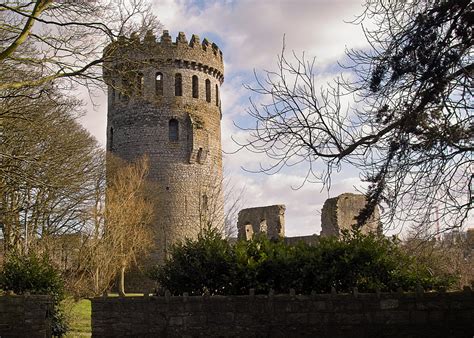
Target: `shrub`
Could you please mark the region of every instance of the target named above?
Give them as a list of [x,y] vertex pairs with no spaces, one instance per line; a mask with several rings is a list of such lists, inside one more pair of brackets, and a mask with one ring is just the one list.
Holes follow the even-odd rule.
[[419,285],[427,289],[451,286],[455,280],[454,276],[444,275],[433,275],[428,267],[417,262],[414,258],[401,250],[396,240],[374,235],[363,235],[356,232],[344,234],[340,240],[335,238],[321,238],[318,245],[312,246],[302,242],[296,245],[287,245],[281,240],[273,241],[263,237],[257,237],[250,241],[239,241],[232,247],[215,232],[201,234],[196,241],[188,240],[181,244],[174,246],[169,260],[162,266],[155,269],[151,277],[174,294],[189,293],[194,296],[208,292],[212,294],[246,294],[250,288],[255,289],[256,293],[268,293],[271,288],[278,293],[286,293],[291,287],[301,294],[313,291],[321,293],[330,292],[332,286],[341,292],[349,292],[354,286],[363,292],[373,292],[378,289],[385,291],[394,291],[400,288],[404,290],[413,290]]
[[191,295],[200,295],[208,292],[211,294],[228,294],[232,288],[234,261],[232,249],[226,240],[221,238],[218,232],[212,230],[199,235],[197,241],[186,239],[184,243],[178,244],[173,247],[171,251],[171,260],[162,266],[152,270],[151,277],[159,282],[161,286],[173,291],[174,294],[181,294],[188,291]]
[[52,297],[53,302],[52,325],[52,330],[54,335],[59,336],[63,335],[67,330],[67,324],[60,304],[64,297],[64,283],[58,270],[53,267],[46,256],[40,256],[34,253],[26,255],[10,254],[7,256],[0,274],[0,289],[13,292],[20,295],[26,293],[48,295]]
[[318,274],[307,279],[304,287],[321,292],[329,292],[332,286],[343,292],[349,292],[351,288],[356,287],[363,292],[372,292],[378,289],[382,291],[394,291],[400,288],[407,291],[414,290],[417,286],[421,286],[425,289],[431,289],[439,287],[449,287],[452,283],[452,279],[432,275],[427,267],[417,263],[413,256],[408,255],[401,250],[396,239],[377,236],[373,234],[366,235],[356,232],[346,232],[340,241],[334,238],[322,238],[313,255],[318,259],[307,268],[311,271],[318,271]]

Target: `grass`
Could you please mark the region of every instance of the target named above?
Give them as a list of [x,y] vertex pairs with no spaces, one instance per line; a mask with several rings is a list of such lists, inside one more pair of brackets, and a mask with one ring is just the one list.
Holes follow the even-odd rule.
[[[143,295],[143,293],[126,293],[126,297],[144,296]],[[108,297],[117,297],[119,296],[118,293],[110,293],[109,292]]]
[[70,337],[91,336],[91,301],[87,299],[82,299],[76,302],[72,299],[66,299],[65,304],[66,312],[68,316],[70,325],[70,329],[65,337]]

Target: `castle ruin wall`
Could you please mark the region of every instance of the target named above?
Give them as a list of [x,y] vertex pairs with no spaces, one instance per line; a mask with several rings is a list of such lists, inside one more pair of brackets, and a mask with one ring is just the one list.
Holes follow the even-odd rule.
[[254,234],[265,233],[270,238],[280,238],[285,236],[285,219],[284,215],[286,209],[284,205],[274,205],[270,206],[249,208],[241,210],[238,215],[238,221],[237,225],[238,235],[238,239],[251,239]]
[[[344,193],[334,198],[327,199],[323,206],[321,214],[321,236],[340,236],[342,230],[351,230],[353,226],[357,224],[357,217],[362,209],[366,206],[366,199],[365,195],[348,193]],[[374,212],[366,223],[360,229],[362,233],[376,232],[376,233],[380,232],[380,217],[378,209],[377,207]]]

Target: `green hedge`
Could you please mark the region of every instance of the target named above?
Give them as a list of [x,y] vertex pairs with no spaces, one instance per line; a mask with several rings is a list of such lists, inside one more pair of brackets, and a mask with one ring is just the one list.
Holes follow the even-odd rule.
[[179,295],[187,291],[190,295],[201,295],[205,293],[220,295],[232,295],[247,294],[252,287],[259,294],[268,293],[271,288],[277,293],[287,293],[292,287],[298,294],[308,294],[312,291],[327,293],[334,287],[340,292],[349,292],[354,286],[362,292],[373,292],[378,289],[382,291],[413,290],[418,286],[428,289],[450,287],[457,279],[453,276],[437,276],[430,273],[429,267],[418,264],[414,258],[402,252],[394,239],[356,233],[345,233],[342,239],[330,238],[321,238],[318,245],[311,246],[302,242],[296,245],[287,245],[282,241],[272,241],[262,237],[258,237],[251,241],[240,241],[232,246],[216,232],[210,231],[199,236],[197,240],[188,240],[173,247],[170,258],[161,266],[156,267],[151,273],[151,277],[159,283],[163,289],[168,289],[172,294]]
[[40,256],[34,253],[26,255],[14,254],[9,254],[6,259],[0,272],[0,289],[7,291],[12,291],[16,294],[20,295],[25,293],[46,295],[50,295],[53,300],[52,329],[54,336],[61,336],[66,332],[68,328],[62,308],[61,303],[65,296],[64,289],[64,282],[58,270],[51,264],[46,256]]

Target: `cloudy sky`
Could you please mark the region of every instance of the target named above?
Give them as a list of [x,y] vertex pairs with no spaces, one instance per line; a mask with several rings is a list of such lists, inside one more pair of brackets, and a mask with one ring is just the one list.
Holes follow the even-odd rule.
[[[242,133],[233,124],[252,123],[245,111],[249,103],[248,98],[252,94],[241,85],[253,83],[253,71],[276,70],[277,55],[281,52],[284,36],[287,51],[304,52],[307,57],[316,57],[321,85],[339,72],[336,61],[343,58],[345,48],[364,48],[365,40],[360,27],[347,23],[362,11],[362,0],[242,0],[226,0],[216,1],[200,0],[188,1],[161,0],[153,2],[156,13],[160,20],[174,38],[180,30],[185,32],[189,40],[193,33],[207,38],[217,44],[223,52],[225,63],[225,81],[222,87],[221,94],[223,112],[222,129],[223,150],[228,153],[224,155],[225,170],[235,185],[245,189],[244,207],[286,204],[286,235],[293,236],[320,233],[320,211],[325,200],[345,192],[353,192],[360,183],[357,172],[350,168],[345,168],[334,177],[330,192],[315,184],[305,184],[302,188],[295,190],[304,180],[304,168],[292,168],[271,176],[247,173],[242,168],[255,169],[264,158],[243,151],[230,155],[237,148],[230,136],[243,137]],[[101,143],[105,145],[106,115],[106,105],[104,96],[95,98],[96,108],[90,107],[82,122]]]

